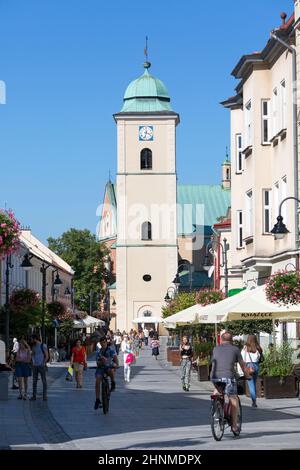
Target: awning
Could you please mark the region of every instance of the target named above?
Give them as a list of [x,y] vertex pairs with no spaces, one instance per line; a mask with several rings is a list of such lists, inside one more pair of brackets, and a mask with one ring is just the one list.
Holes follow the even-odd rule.
[[77,329],[84,328],[85,328],[93,326],[101,326],[105,325],[105,322],[104,321],[88,315],[84,318],[79,320],[74,320],[74,323],[73,328],[79,328]]
[[131,322],[136,323],[162,323],[163,321],[163,319],[159,317],[147,316],[145,317],[138,317],[132,320],[134,321]]

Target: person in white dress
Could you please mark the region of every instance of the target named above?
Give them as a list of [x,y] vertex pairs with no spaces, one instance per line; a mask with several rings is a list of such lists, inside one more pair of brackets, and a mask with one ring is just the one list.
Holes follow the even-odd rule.
[[121,350],[123,354],[124,372],[124,378],[125,382],[130,382],[131,365],[130,363],[126,363],[127,357],[129,353],[132,353],[132,346],[130,342],[129,341],[128,336],[127,334],[123,336],[123,340],[121,344]]

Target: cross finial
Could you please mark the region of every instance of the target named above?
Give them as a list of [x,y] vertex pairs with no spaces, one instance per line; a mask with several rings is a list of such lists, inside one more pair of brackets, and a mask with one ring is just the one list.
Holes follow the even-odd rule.
[[228,156],[229,158],[228,151],[228,146],[226,146],[226,158],[227,162],[229,159]]
[[151,64],[148,60],[148,36],[145,37],[146,41],[144,51],[145,60],[144,64],[144,68],[148,69],[149,67],[150,69]]
[[109,181],[111,181],[111,172],[109,168]]
[[145,60],[147,63],[148,59],[148,37],[147,35],[145,39],[146,41],[144,50]]

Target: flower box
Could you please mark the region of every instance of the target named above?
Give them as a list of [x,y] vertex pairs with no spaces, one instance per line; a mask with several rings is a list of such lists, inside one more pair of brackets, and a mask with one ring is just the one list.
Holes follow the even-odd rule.
[[180,359],[181,361],[180,350],[177,348],[170,347],[172,348],[167,348],[167,361],[172,363],[173,366],[180,366]]
[[201,381],[208,381],[209,379],[209,366],[207,365],[199,365],[198,368],[198,380]]
[[279,377],[263,376],[264,393],[264,397],[268,399],[277,398],[295,398],[298,392],[297,389],[297,382],[295,376],[290,375],[285,377]]

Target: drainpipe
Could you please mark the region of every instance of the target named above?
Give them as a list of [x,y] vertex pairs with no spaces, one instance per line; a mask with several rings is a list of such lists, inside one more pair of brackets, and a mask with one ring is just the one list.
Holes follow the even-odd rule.
[[[297,88],[297,72],[296,49],[284,41],[274,33],[272,31],[270,34],[271,37],[282,45],[292,53],[293,60],[292,63],[292,93],[293,115],[293,133],[294,173],[294,195],[298,200],[298,156],[297,119],[297,100],[294,92],[296,92]],[[294,247],[296,251],[298,247],[298,209],[296,204],[295,206],[295,228]]]

